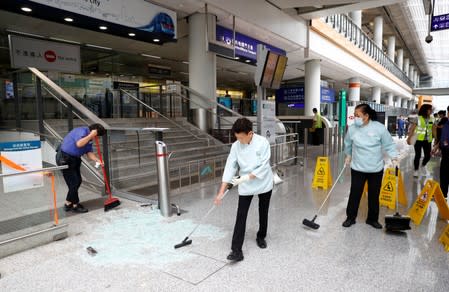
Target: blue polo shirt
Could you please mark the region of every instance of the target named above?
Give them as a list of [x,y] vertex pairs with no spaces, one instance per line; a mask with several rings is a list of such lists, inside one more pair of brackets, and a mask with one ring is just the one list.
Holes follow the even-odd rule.
[[88,127],[78,127],[69,132],[64,138],[61,145],[61,150],[66,153],[72,156],[79,157],[89,152],[93,152],[92,141],[90,141],[84,146],[80,148],[76,146],[77,141],[89,135],[90,132]]

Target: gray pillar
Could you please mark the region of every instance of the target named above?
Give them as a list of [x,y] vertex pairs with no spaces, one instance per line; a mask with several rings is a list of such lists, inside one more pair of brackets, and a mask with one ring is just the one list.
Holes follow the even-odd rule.
[[390,59],[394,62],[395,58],[395,36],[392,36],[388,37],[388,43],[387,54]]
[[398,48],[397,53],[396,63],[401,70],[403,70],[403,49],[399,49]]
[[419,82],[420,84],[419,80],[420,76],[418,72],[416,72],[415,86],[418,87],[419,87]]
[[386,102],[385,104],[390,106],[394,106],[394,97],[392,92],[388,92],[390,93],[387,93]]
[[398,108],[401,107],[402,101],[402,97],[398,96],[396,96],[395,108],[396,107]]
[[374,20],[374,41],[377,46],[382,49],[383,30],[383,17],[381,16],[377,16]]
[[403,67],[403,71],[404,71],[407,77],[409,77],[409,68],[410,62],[409,58],[405,58],[404,61]]
[[[189,25],[189,86],[212,101],[216,99],[216,54],[207,51],[206,34],[206,14],[200,13],[196,13],[188,17]],[[209,104],[198,97],[190,95],[191,100],[190,107],[194,113],[194,123],[202,130],[207,131],[210,125],[208,118],[206,109],[211,108],[211,104]],[[216,17],[208,13],[208,40],[215,40],[216,22]]]
[[360,10],[356,10],[358,11],[353,11],[349,13],[349,17],[352,19],[353,23],[357,25],[360,29],[361,28],[362,22],[362,11]]
[[401,107],[402,108],[406,109],[408,105],[408,101],[405,97],[404,99],[403,97]]
[[320,60],[314,59],[316,60],[312,60],[306,61],[305,66],[305,96],[304,115],[309,116],[313,115],[312,109],[315,108],[320,109],[321,85],[321,73]]
[[408,77],[409,75],[410,80],[414,82],[413,76],[414,72],[414,65],[411,65],[410,63],[409,68],[409,73]]
[[354,78],[349,79],[348,101],[357,102],[355,101],[360,101],[360,78],[356,77],[352,77]]
[[377,103],[378,104],[382,103],[381,102],[381,88],[379,87],[373,87],[372,90],[372,101]]

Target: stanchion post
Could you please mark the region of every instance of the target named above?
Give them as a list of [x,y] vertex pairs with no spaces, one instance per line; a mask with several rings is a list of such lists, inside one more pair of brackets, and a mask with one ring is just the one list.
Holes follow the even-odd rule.
[[168,162],[168,156],[167,147],[165,143],[161,141],[155,141],[156,155],[157,164],[158,184],[158,207],[163,217],[170,217],[172,212],[171,213],[170,194],[170,188],[169,183],[170,185]]

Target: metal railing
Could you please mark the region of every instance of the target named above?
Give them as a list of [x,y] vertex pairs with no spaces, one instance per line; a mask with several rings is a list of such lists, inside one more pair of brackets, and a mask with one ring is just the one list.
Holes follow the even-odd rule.
[[410,87],[414,88],[414,83],[398,65],[385,54],[382,49],[378,47],[372,39],[345,14],[337,14],[339,15],[334,15],[323,18],[326,23],[332,26],[337,31],[351,41],[354,45],[358,47],[368,55]]

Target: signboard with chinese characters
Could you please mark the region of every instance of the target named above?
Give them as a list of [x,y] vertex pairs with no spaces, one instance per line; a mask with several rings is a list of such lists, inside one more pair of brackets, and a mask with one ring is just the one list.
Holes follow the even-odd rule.
[[275,115],[275,103],[276,102],[272,101],[263,100],[262,103],[261,122],[262,120],[260,135],[266,137],[267,139],[270,143],[271,144],[275,143],[276,118]]
[[64,44],[56,42],[41,40],[14,35],[9,35],[11,67],[14,68],[23,68],[34,67],[40,70],[73,73],[80,73],[81,62],[80,61],[80,47],[75,45]]
[[[235,35],[235,53],[236,57],[242,57],[253,60],[256,60],[257,50],[257,45],[261,44],[265,45],[268,50],[275,52],[281,55],[286,55],[286,52],[283,50],[264,43],[260,41],[247,36],[236,32]],[[232,46],[233,36],[233,31],[224,27],[217,25],[216,28],[216,40]]]
[[432,18],[431,31],[435,31],[449,29],[449,14],[446,14],[444,15],[433,16]]
[[[292,87],[288,88],[282,88],[276,91],[276,101],[280,103],[287,103],[292,104],[291,108],[304,108],[304,97],[305,99],[304,87]],[[335,102],[335,90],[331,88],[321,87],[321,94],[320,103],[331,103]]]
[[120,25],[153,33],[161,33],[170,37],[176,40],[176,31],[177,19],[176,12],[153,4],[147,1],[99,0],[66,0],[62,1],[46,0],[31,0],[31,1],[59,9],[68,11],[93,18]]
[[[42,167],[42,161],[41,144],[39,140],[33,141],[26,141],[6,142],[0,143],[0,155],[15,164],[26,170],[41,169]],[[34,173],[32,174],[20,175],[3,178],[3,183],[4,193],[6,193],[35,188],[43,186],[43,175],[40,173]],[[18,171],[6,163],[2,163],[1,167],[3,174],[16,173]]]
[[333,88],[329,88],[321,86],[321,103],[331,103],[335,102],[335,91]]

